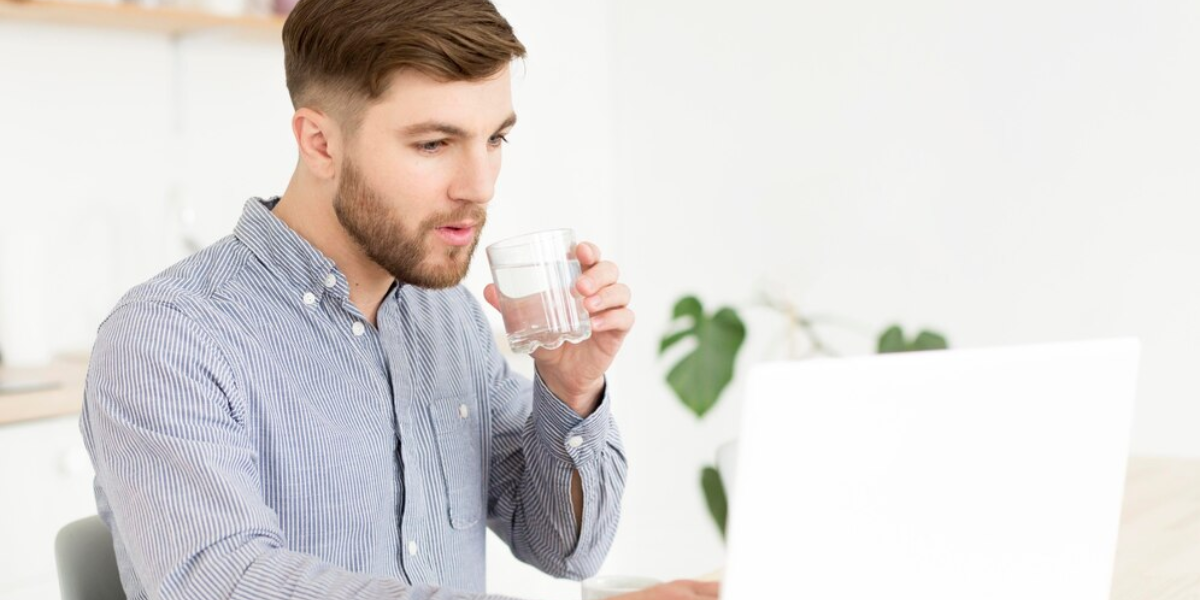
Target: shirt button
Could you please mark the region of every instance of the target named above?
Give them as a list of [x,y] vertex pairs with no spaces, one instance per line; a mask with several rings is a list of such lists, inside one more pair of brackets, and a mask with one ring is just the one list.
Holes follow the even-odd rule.
[[574,436],[569,438],[567,442],[568,446],[572,448],[579,448],[583,443],[583,438],[580,436]]
[[317,299],[315,295],[310,292],[306,292],[303,297],[303,302],[307,305],[311,305],[315,304]]
[[352,326],[352,330],[355,336],[362,336],[365,331],[365,326],[360,322],[355,322]]
[[330,273],[331,274],[327,274],[324,280],[324,284],[326,288],[333,288],[336,284],[336,278],[334,274]]
[[418,551],[418,547],[416,541],[410,541],[408,544],[408,550],[409,554],[413,556],[417,555]]
[[465,404],[461,404],[459,408],[459,412],[461,419],[465,419],[469,417],[469,407]]

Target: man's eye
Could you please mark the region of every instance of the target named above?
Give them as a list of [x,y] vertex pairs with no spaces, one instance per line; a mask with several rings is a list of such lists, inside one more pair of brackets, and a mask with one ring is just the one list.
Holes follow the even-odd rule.
[[508,143],[507,137],[503,135],[497,134],[489,138],[489,145],[495,147],[499,147],[503,143]]
[[435,152],[441,148],[445,144],[445,140],[437,140],[439,141],[424,142],[417,144],[417,148],[421,151],[430,153]]

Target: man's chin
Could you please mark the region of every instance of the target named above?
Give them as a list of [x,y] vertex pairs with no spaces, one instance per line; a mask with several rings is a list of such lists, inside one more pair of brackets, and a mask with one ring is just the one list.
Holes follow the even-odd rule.
[[466,276],[469,266],[469,256],[465,259],[453,258],[449,264],[442,264],[434,266],[429,265],[410,276],[407,281],[405,277],[397,275],[397,279],[421,288],[432,289],[445,289],[453,287],[461,283]]

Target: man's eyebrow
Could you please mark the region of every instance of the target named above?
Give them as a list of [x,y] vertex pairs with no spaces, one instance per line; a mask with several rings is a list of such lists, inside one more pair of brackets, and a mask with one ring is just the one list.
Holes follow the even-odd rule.
[[[402,129],[402,133],[408,136],[417,136],[430,133],[440,133],[455,137],[468,137],[468,133],[460,127],[447,123],[435,121],[427,121],[408,126]],[[517,118],[515,113],[508,116],[495,131],[499,132],[516,124]]]

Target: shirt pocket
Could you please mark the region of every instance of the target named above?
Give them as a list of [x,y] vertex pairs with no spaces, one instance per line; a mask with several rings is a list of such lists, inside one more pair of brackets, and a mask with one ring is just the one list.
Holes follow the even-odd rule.
[[429,410],[436,437],[435,442],[439,458],[451,526],[456,529],[468,529],[480,521],[484,500],[480,421],[475,402],[457,398],[447,398],[430,403]]

